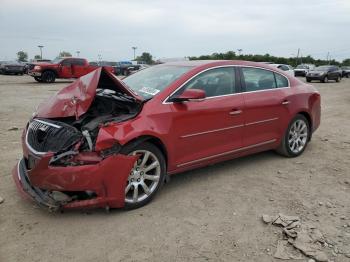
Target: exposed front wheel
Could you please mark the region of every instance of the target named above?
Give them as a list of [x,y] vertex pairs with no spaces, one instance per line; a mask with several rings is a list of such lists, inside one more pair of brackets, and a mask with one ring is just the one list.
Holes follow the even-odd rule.
[[310,137],[310,124],[306,118],[302,115],[298,114],[291,122],[288,127],[279,147],[277,151],[281,154],[288,157],[294,157],[298,156],[302,154],[306,147]]
[[341,78],[339,75],[336,79],[336,82],[340,82]]
[[321,81],[321,82],[326,83],[328,82],[328,77],[326,75]]
[[133,149],[129,150],[128,155],[139,155],[139,159],[135,164],[129,175],[126,186],[125,191],[125,209],[134,209],[143,206],[151,201],[151,200],[162,185],[164,181],[166,170],[166,165],[164,157],[161,151],[157,147],[150,143],[146,142],[137,146]]

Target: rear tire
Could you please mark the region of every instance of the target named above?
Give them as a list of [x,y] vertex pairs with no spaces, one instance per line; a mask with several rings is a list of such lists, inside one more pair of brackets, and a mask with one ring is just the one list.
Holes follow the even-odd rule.
[[43,71],[41,78],[43,82],[47,83],[51,83],[55,82],[55,77],[56,79],[55,73],[51,71],[45,71],[44,73]]
[[308,82],[311,82],[311,79],[306,78],[307,83]]
[[277,151],[280,154],[287,157],[296,157],[302,154],[307,146],[308,142],[309,142],[311,133],[310,128],[310,123],[302,114],[297,114],[290,123],[281,141],[281,143]]
[[[131,209],[135,209],[143,206],[150,202],[164,183],[166,172],[166,164],[165,159],[160,149],[151,143],[146,142],[144,143],[130,147],[126,146],[125,150],[122,150],[123,154],[132,155],[136,155],[140,154],[140,158],[136,163],[129,176],[126,184],[125,195],[125,204],[124,209],[130,210]],[[135,195],[135,187],[137,192]]]

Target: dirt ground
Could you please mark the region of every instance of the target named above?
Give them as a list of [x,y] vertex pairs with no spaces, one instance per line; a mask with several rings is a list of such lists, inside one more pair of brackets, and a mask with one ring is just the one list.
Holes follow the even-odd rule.
[[[21,156],[21,147],[20,140],[21,130],[40,101],[48,97],[68,83],[63,81],[53,84],[38,84],[29,76],[0,76],[0,196],[6,200],[0,206],[0,261],[183,261],[279,261],[273,257],[277,242],[282,236],[277,227],[262,224],[261,214],[274,214],[299,215],[303,221],[311,222],[320,229],[332,245],[324,249],[327,253],[331,261],[350,261],[344,253],[350,254],[350,79],[344,79],[339,83],[314,83],[322,95],[322,122],[304,154],[298,158],[288,159],[271,152],[267,152],[226,162],[205,168],[176,175],[163,188],[151,204],[140,209],[131,211],[112,210],[109,214],[103,210],[79,211],[60,213],[49,213],[22,199],[17,192],[11,176],[11,170]],[[20,129],[10,131],[14,126]],[[306,257],[301,261],[309,261]]]

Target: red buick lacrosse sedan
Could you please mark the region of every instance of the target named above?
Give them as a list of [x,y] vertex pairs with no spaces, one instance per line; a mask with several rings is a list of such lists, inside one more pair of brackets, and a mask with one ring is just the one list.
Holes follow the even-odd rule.
[[313,133],[320,124],[320,96],[315,88],[266,64],[240,61],[185,61],[154,66],[136,73],[120,81],[105,69],[98,69],[80,78],[40,105],[26,126],[22,137],[23,157],[13,171],[13,176],[17,186],[21,192],[42,206],[52,210],[93,207],[117,208],[122,207],[129,209],[143,206],[151,200],[168,177],[173,174],[234,158],[267,150],[274,150],[287,157],[296,157],[304,151]]

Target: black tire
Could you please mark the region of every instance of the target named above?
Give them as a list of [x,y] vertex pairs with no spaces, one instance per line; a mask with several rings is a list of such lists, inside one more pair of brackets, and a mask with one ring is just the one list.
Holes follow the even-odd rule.
[[34,79],[38,82],[42,82],[42,79],[39,77],[34,77]]
[[339,76],[336,78],[336,82],[340,82],[341,80],[341,76]]
[[311,82],[311,79],[307,78],[306,79],[307,82]]
[[328,82],[328,78],[327,75],[320,81],[323,83],[327,83]]
[[[152,153],[154,157],[156,157],[159,163],[160,171],[158,183],[150,194],[144,199],[134,203],[135,202],[128,202],[127,199],[129,192],[126,195],[126,199],[124,209],[129,210],[139,208],[145,205],[151,201],[162,186],[164,183],[165,178],[166,174],[166,162],[163,154],[159,148],[153,144],[148,142],[146,142],[133,146],[134,145],[129,146],[127,145],[124,149],[123,147],[122,153],[127,155],[131,154],[136,151],[147,151]],[[128,178],[128,180],[126,186],[127,189],[128,184],[131,183]],[[129,176],[130,179],[132,174],[132,172]],[[133,187],[130,189],[134,190]],[[134,169],[131,171],[135,171]],[[145,173],[146,175],[146,170]]]
[[55,73],[51,71],[45,71],[44,73],[43,71],[41,78],[43,82],[47,83],[51,83],[55,82],[55,77],[56,79]]
[[[307,146],[311,136],[311,132],[310,125],[309,121],[303,115],[299,114],[292,119],[292,120],[288,126],[288,127],[281,141],[281,143],[278,149],[277,150],[278,153],[286,157],[296,157],[302,154]],[[293,151],[289,142],[290,139],[292,139],[291,134],[293,126],[297,121],[302,121],[306,126],[306,131],[307,131],[306,135],[306,139],[305,143],[301,149],[297,152]]]
[[347,73],[346,76],[346,78],[350,78],[350,73]]

